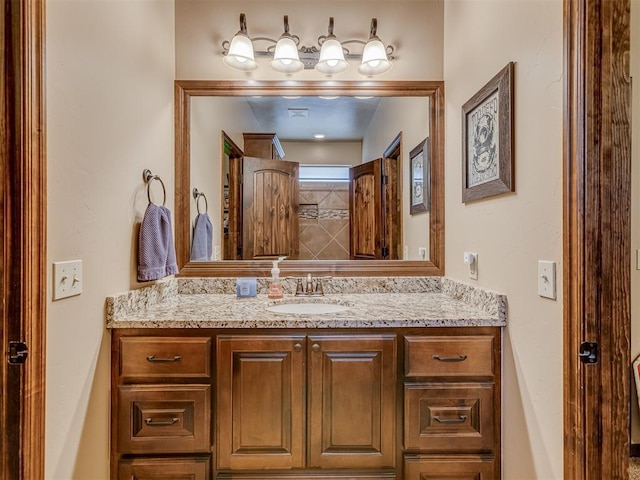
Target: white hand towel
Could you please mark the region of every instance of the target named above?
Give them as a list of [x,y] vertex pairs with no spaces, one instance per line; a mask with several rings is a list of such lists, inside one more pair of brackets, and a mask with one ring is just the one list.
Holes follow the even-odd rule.
[[138,249],[138,281],[150,281],[155,280],[178,273],[171,223],[171,214],[168,208],[150,203],[146,210],[140,227]]
[[206,212],[196,216],[192,242],[191,254],[190,261],[210,261],[212,256],[212,236],[213,230],[211,220]]

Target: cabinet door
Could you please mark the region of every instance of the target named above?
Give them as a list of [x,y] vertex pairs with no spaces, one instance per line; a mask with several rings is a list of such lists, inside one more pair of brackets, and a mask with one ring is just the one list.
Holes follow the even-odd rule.
[[252,260],[285,256],[291,259],[297,258],[299,251],[299,163],[263,159],[245,156],[243,163],[243,214],[242,245],[243,259]]
[[310,468],[395,468],[396,459],[396,335],[315,335],[309,337],[309,450]]
[[217,340],[217,465],[219,470],[234,469],[299,468],[304,466],[305,412],[305,372],[304,335],[220,335]]

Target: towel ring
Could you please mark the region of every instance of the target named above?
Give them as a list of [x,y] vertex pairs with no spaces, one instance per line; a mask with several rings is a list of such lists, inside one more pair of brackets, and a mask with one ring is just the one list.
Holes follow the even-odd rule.
[[162,186],[163,192],[163,201],[162,206],[165,206],[166,202],[166,189],[164,183],[161,178],[157,175],[153,175],[149,169],[145,169],[143,172],[143,178],[147,186],[147,194],[149,203],[153,203],[151,199],[150,192],[150,185],[153,180],[158,180]]
[[194,187],[192,192],[193,196],[193,197],[196,201],[197,211],[198,215],[204,213],[200,211],[200,203],[198,199],[203,198],[205,202],[205,210],[204,214],[208,212],[208,202],[206,197],[204,193],[203,192],[199,192],[197,188]]

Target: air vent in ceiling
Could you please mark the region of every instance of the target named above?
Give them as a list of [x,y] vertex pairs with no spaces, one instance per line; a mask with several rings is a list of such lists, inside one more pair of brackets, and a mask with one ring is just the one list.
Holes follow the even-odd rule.
[[288,112],[290,118],[308,118],[308,109],[304,108],[290,108],[289,107]]

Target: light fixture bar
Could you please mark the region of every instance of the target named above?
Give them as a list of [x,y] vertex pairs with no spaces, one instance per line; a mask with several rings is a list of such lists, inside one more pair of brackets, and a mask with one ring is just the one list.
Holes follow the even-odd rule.
[[[301,44],[298,36],[290,34],[288,16],[284,16],[284,32],[279,39],[264,36],[256,37],[250,37],[247,33],[245,14],[240,14],[240,21],[241,29],[231,41],[226,40],[222,42],[223,53],[226,64],[232,68],[248,70],[245,66],[245,58],[240,58],[241,62],[229,61],[228,56],[233,54],[232,48],[236,37],[241,36],[249,40],[253,46],[252,55],[256,57],[265,57],[274,59],[271,63],[272,68],[284,73],[291,73],[304,69],[316,69],[321,57],[322,45],[329,40],[337,40],[333,32],[333,17],[330,17],[328,35],[318,36],[317,45],[306,46]],[[391,60],[397,59],[394,55],[396,48],[391,44],[384,46],[377,36],[377,18],[372,18],[371,23],[370,35],[367,41],[356,39],[339,40],[344,60],[362,61],[373,41],[382,53],[376,53],[387,58],[377,57],[373,60],[373,65],[377,61],[386,65],[385,70],[377,71],[375,67],[371,67],[371,59],[368,65],[361,64],[358,69],[360,73],[369,76],[376,75],[391,68]],[[297,65],[297,68],[283,66],[282,60],[278,61],[276,53],[278,42],[284,38],[287,42],[292,42],[297,47],[298,58],[287,56],[285,60]],[[362,48],[362,52],[353,52],[345,45],[356,45]],[[256,69],[257,67],[252,57],[248,59],[251,66]],[[257,44],[262,44],[262,48],[257,48]],[[301,62],[302,68],[298,65],[297,61]],[[290,43],[287,48],[292,48]],[[286,50],[290,54],[292,50]]]

